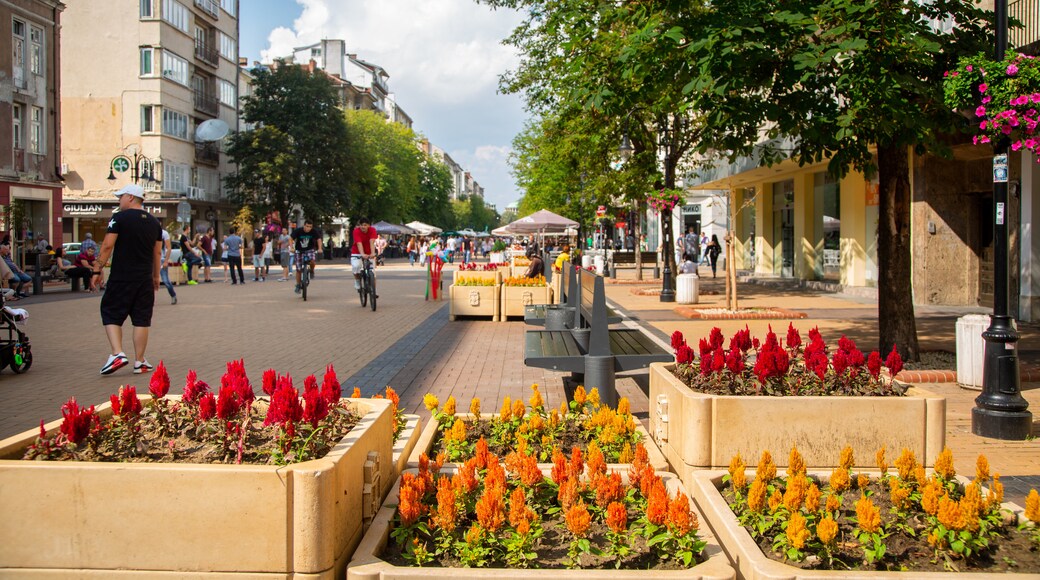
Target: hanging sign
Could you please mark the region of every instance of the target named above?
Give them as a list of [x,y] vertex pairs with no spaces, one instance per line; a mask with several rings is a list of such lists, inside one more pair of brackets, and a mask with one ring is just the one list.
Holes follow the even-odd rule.
[[993,156],[993,183],[1008,183],[1008,156],[1005,154],[1002,154]]

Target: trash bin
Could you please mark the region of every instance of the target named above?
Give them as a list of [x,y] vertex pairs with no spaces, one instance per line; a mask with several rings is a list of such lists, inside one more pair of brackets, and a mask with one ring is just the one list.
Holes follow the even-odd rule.
[[592,266],[592,256],[587,254],[583,254],[581,260],[581,266],[583,269],[587,269]]
[[697,304],[699,299],[698,292],[699,277],[696,274],[690,273],[688,274],[679,274],[677,277],[677,292],[676,301],[680,304]]
[[604,269],[605,261],[603,256],[595,255],[593,259],[594,266],[597,274],[602,276],[604,273]]
[[957,382],[965,386],[981,388],[983,380],[983,371],[985,344],[982,334],[990,323],[989,315],[975,315],[961,316],[956,323],[956,348]]

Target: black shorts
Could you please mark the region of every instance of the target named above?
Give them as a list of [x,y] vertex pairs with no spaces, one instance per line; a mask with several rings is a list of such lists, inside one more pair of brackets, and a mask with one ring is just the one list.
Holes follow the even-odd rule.
[[154,282],[150,279],[145,281],[108,281],[105,292],[101,301],[100,311],[103,325],[113,325],[122,326],[129,315],[134,327],[150,327],[152,318],[155,295]]

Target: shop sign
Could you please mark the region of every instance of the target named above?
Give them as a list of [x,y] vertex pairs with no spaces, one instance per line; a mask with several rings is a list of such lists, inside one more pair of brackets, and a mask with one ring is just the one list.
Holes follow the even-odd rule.
[[[114,204],[92,203],[65,203],[63,206],[63,218],[93,218],[108,217],[118,206]],[[146,205],[142,208],[150,214],[159,218],[166,217],[167,211],[166,206],[160,205]]]
[[697,215],[701,213],[701,204],[691,204],[683,206],[682,211],[683,215]]

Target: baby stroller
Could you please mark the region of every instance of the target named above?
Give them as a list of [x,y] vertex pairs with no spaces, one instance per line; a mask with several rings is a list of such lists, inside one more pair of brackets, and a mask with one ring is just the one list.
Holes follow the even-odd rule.
[[4,303],[3,293],[0,293],[0,371],[9,366],[13,372],[20,374],[26,372],[32,365],[31,346],[28,337],[19,327],[28,317],[28,313],[23,309],[14,309],[7,307]]

